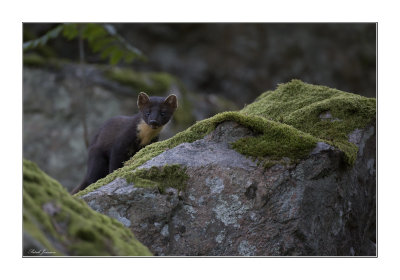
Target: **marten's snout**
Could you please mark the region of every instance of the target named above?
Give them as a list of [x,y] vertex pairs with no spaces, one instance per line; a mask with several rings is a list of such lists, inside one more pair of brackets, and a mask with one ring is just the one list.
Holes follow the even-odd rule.
[[149,123],[148,124],[154,129],[158,128],[160,125],[161,124],[157,121],[155,120],[149,120]]

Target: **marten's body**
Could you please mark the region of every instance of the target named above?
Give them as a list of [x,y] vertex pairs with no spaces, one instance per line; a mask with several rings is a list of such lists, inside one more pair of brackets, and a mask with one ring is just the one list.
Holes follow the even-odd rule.
[[84,189],[91,184],[103,177],[124,165],[122,164],[143,147],[158,140],[158,135],[165,124],[169,121],[177,107],[177,99],[175,95],[171,95],[166,98],[160,97],[149,97],[144,93],[140,93],[138,99],[139,113],[133,116],[119,116],[112,118],[106,122],[92,140],[89,147],[89,153],[87,165],[87,172],[85,178],[82,183],[73,190],[72,194]]

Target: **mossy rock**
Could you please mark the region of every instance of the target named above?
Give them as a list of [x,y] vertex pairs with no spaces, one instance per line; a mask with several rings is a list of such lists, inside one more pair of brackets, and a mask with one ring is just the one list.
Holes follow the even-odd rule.
[[47,63],[46,59],[36,53],[29,53],[23,55],[23,62],[24,66],[38,67],[42,67],[46,65]]
[[[150,251],[135,238],[132,232],[116,220],[94,211],[83,201],[72,196],[56,181],[41,171],[35,163],[23,159],[23,226],[24,236],[27,236],[42,248],[54,255],[93,256],[106,256],[110,255],[127,256],[144,256],[151,255]],[[30,254],[29,249],[24,247],[24,254]]]
[[113,80],[130,87],[137,91],[151,92],[153,94],[163,94],[170,89],[171,86],[175,81],[174,77],[169,74],[161,72],[137,72],[127,68],[113,67],[106,70],[105,74],[109,79]]
[[[338,148],[344,152],[348,164],[352,165],[356,159],[358,148],[347,139],[349,133],[358,128],[363,128],[375,122],[376,106],[375,99],[363,97],[322,86],[306,84],[298,80],[293,80],[288,83],[279,85],[275,91],[269,91],[261,95],[251,104],[239,111],[220,113],[208,119],[198,122],[184,131],[167,140],[155,143],[145,147],[137,153],[121,168],[101,179],[76,195],[80,196],[110,182],[119,177],[131,179],[135,169],[164,151],[175,147],[180,144],[186,142],[190,143],[202,138],[214,130],[218,124],[227,121],[234,121],[252,130],[257,136],[243,138],[233,143],[232,148],[245,155],[263,161],[264,166],[269,167],[283,158],[288,158],[291,162],[295,162],[308,156],[318,142],[325,142]],[[321,114],[328,112],[331,115],[331,119],[321,118]]]
[[[267,92],[258,97],[256,101],[244,108],[241,112],[249,116],[260,116],[264,118],[286,124],[315,137],[342,150],[345,154],[347,162],[351,165],[354,164],[358,150],[357,146],[348,141],[348,135],[358,128],[362,129],[369,125],[374,125],[376,118],[376,99],[363,97],[358,95],[341,91],[324,86],[313,85],[305,83],[299,80],[292,80],[291,82],[279,85],[276,90]],[[330,117],[323,117],[327,115]]]
[[49,56],[43,56],[41,55],[37,52],[28,52],[23,54],[23,65],[26,66],[34,68],[41,68],[57,70],[61,69],[63,65],[67,64],[65,63],[70,63],[68,60],[64,59],[60,59]]

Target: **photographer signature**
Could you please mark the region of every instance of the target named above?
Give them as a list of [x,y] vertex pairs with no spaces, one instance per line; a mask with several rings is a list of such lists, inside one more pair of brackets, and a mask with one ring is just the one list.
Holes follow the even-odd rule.
[[35,249],[31,249],[27,252],[29,252],[29,254],[34,255],[50,255],[55,254],[57,253],[52,251],[48,251],[45,249],[37,250]]

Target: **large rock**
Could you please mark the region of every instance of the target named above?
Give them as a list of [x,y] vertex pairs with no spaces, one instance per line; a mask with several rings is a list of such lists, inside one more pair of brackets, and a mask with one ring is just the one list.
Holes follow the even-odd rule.
[[89,208],[84,202],[73,197],[56,181],[40,170],[36,164],[24,159],[23,166],[23,256],[54,256],[61,255],[84,256],[106,256],[113,255],[144,256],[151,255],[148,249],[139,242],[129,230],[116,220],[96,212]]
[[[376,255],[375,165],[375,101],[324,87],[308,85],[297,81],[293,81],[272,92],[268,92],[240,112],[225,113],[199,123],[171,139],[148,147],[137,154],[124,167],[77,194],[95,210],[117,219],[132,230],[137,238],[156,255],[311,255]],[[284,100],[286,106],[278,110]]]

